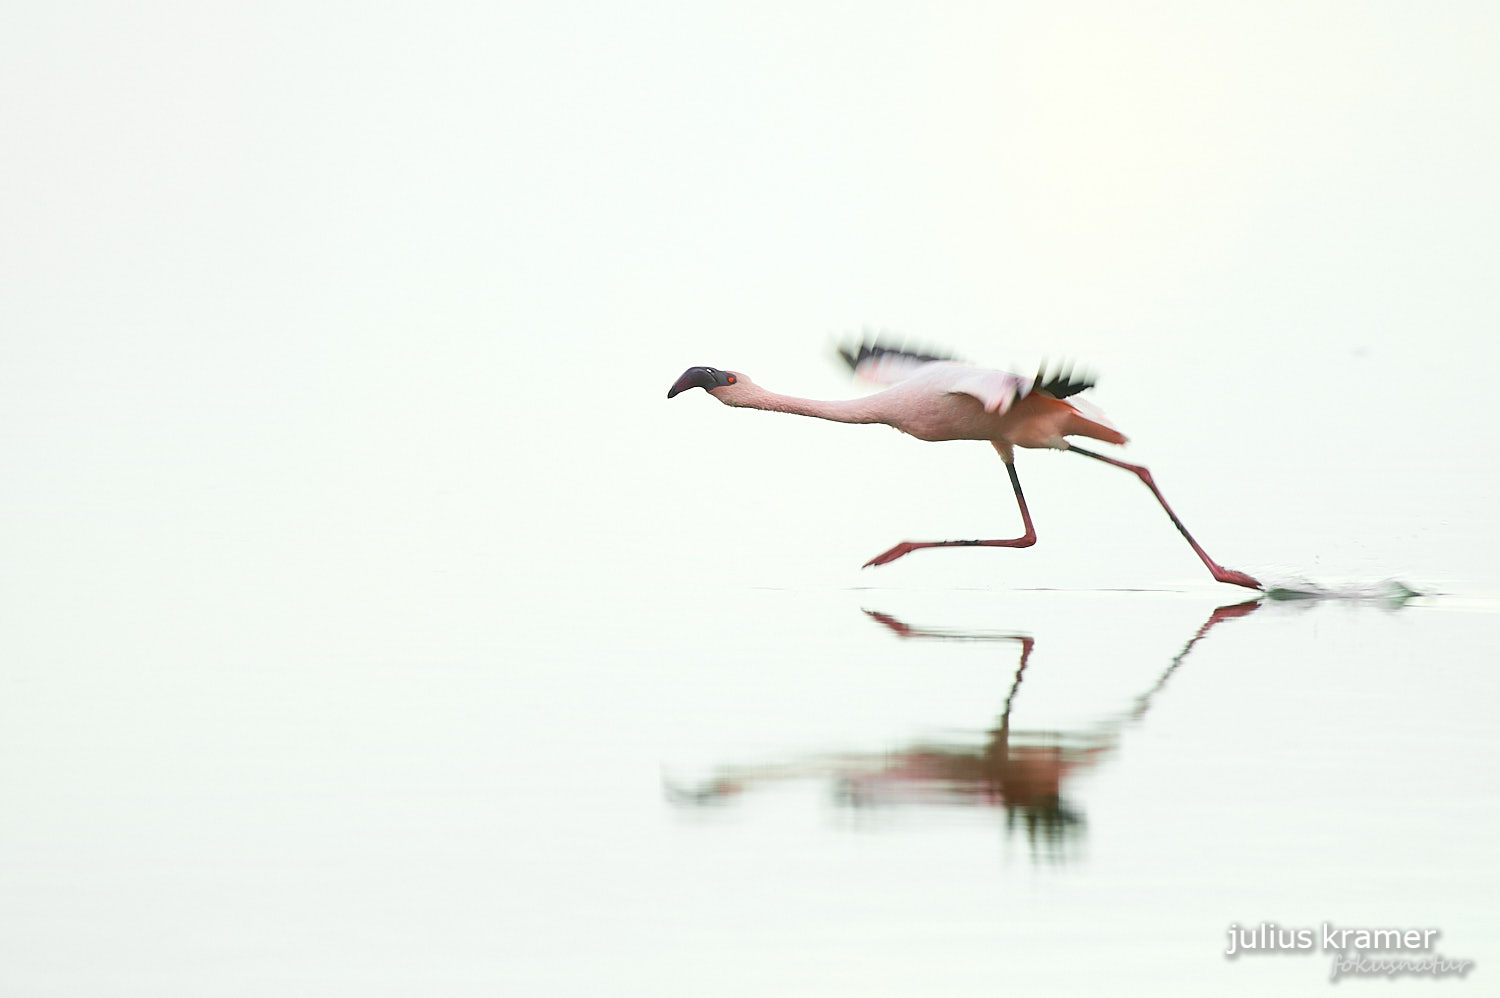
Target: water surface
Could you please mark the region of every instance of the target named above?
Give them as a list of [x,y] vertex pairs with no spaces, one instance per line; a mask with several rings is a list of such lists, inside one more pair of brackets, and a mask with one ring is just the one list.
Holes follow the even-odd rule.
[[1246,994],[1322,987],[1332,959],[1321,951],[1224,957],[1230,925],[1440,928],[1435,951],[1479,962],[1462,988],[1481,983],[1496,949],[1497,746],[1491,730],[1500,613],[1483,600],[1248,602],[1232,591],[1151,592],[704,589],[530,593],[480,631],[431,633],[428,654],[338,642],[299,659],[248,641],[246,653],[204,657],[178,639],[145,671],[112,669],[106,634],[61,644],[59,655],[11,676],[4,718],[6,991],[18,994],[74,993],[107,978],[111,993],[486,993],[691,995],[1093,993],[1125,987]]

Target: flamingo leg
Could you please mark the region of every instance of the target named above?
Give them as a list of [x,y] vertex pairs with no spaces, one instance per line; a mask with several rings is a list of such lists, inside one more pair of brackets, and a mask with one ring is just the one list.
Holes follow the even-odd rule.
[[1214,561],[1196,541],[1169,505],[1155,483],[1148,469],[1143,466],[1126,463],[1110,457],[1070,445],[1070,451],[1131,472],[1137,476],[1152,492],[1175,526],[1197,554],[1216,580],[1223,583],[1234,584],[1257,590],[1265,589],[1257,580],[1245,573],[1225,568]]
[[898,544],[867,562],[862,568],[887,564],[917,549],[957,546],[1028,547],[1036,543],[1036,535],[1014,465],[1011,461],[1006,461],[1006,466],[1025,527],[1025,535],[1011,539],[988,539],[917,542],[906,541]]

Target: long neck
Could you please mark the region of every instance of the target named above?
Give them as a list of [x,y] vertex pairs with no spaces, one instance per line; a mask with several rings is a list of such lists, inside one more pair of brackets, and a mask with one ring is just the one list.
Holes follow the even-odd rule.
[[872,402],[877,396],[846,400],[830,401],[806,399],[770,392],[757,385],[741,385],[739,391],[720,399],[728,405],[795,414],[847,423],[886,423],[878,405]]

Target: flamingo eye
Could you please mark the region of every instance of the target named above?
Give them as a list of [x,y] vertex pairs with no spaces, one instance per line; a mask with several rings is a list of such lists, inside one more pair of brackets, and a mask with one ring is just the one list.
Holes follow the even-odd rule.
[[732,384],[736,383],[736,377],[733,375],[728,375],[727,380],[728,384]]

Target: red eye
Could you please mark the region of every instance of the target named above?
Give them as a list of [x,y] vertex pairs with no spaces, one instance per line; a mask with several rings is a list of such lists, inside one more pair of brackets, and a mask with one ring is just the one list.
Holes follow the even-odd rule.
[[728,384],[733,384],[737,381],[734,375],[728,375],[727,380]]

